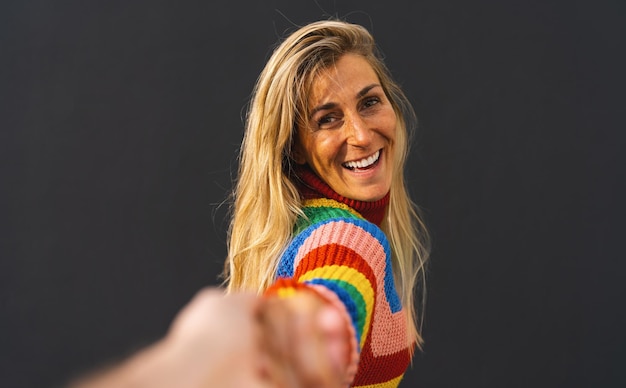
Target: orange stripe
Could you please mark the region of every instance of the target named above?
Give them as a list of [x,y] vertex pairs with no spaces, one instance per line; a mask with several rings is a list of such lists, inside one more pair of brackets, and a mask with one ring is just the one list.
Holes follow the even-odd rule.
[[353,250],[342,245],[338,244],[327,244],[311,250],[302,258],[294,272],[294,278],[297,278],[308,271],[322,266],[335,265],[340,265],[352,268],[363,274],[372,285],[376,293],[378,281],[375,274],[367,261],[365,260]]

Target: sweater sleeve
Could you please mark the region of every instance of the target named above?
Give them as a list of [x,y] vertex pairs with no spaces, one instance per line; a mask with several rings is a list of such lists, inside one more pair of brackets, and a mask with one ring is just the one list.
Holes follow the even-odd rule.
[[391,251],[386,237],[380,228],[364,219],[346,205],[330,200],[308,200],[303,209],[306,216],[298,221],[293,239],[280,260],[275,283],[268,291],[269,293],[286,294],[303,287],[314,291],[346,312],[348,322],[354,338],[353,344],[352,375],[356,374],[358,366],[360,375],[364,365],[359,365],[359,358],[366,347],[370,359],[373,352],[392,354],[403,352],[402,366],[394,365],[394,373],[401,376],[406,368],[405,357],[407,342],[405,316],[394,285],[391,263]]

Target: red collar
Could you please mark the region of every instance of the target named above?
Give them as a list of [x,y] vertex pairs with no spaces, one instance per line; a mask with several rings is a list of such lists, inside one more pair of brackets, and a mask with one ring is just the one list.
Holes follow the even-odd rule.
[[356,211],[369,221],[379,226],[384,218],[386,209],[389,202],[390,193],[388,193],[382,198],[378,200],[369,202],[352,199],[344,197],[338,194],[312,171],[308,165],[300,166],[299,165],[294,168],[295,175],[297,179],[299,191],[303,199],[329,198],[345,204]]

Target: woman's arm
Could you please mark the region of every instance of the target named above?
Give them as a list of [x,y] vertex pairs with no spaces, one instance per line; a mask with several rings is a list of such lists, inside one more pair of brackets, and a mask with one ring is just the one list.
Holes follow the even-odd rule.
[[382,230],[333,200],[305,201],[306,220],[299,222],[296,236],[286,250],[279,264],[276,283],[267,291],[272,294],[288,295],[305,289],[317,293],[320,298],[343,312],[348,330],[352,333],[350,365],[346,374],[354,377],[353,385],[366,385],[388,383],[395,384],[400,380],[410,361],[411,344],[407,332],[406,316],[395,288],[392,270],[390,246]]

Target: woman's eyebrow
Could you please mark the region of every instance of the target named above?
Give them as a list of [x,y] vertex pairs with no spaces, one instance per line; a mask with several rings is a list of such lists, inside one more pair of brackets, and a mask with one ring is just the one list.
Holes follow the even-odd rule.
[[330,102],[329,103],[323,104],[316,107],[312,109],[310,115],[309,114],[309,119],[311,119],[318,111],[325,110],[329,110],[334,108],[338,105],[336,104],[338,103]]
[[[331,102],[330,102],[318,106],[312,109],[310,113],[309,118],[310,119],[318,112],[322,110],[327,110],[334,109],[337,105],[337,103]],[[358,98],[356,99],[361,98],[367,94],[370,90],[376,87],[380,87],[380,84],[371,84],[366,86],[358,92],[356,96]]]
[[357,98],[360,98],[364,96],[372,89],[381,85],[377,84],[370,84],[357,93]]

